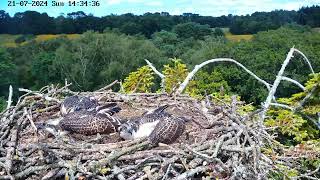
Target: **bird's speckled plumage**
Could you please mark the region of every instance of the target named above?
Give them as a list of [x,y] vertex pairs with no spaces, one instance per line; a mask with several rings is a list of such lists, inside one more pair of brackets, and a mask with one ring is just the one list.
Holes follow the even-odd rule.
[[172,143],[178,139],[181,136],[185,129],[185,119],[171,116],[172,117],[165,117],[161,119],[152,132],[148,138],[151,143],[155,145],[159,143],[163,143],[168,144]]
[[63,116],[69,113],[85,110],[86,111],[91,111],[96,110],[96,109],[99,105],[97,100],[93,97],[79,96],[75,95],[73,96],[67,97],[62,103],[60,107],[60,111]]
[[[166,105],[158,108],[150,112],[145,112],[142,116],[133,118],[122,124],[119,128],[119,132],[121,137],[125,139],[133,139],[142,137],[147,136],[151,133],[156,124],[158,123],[161,118],[171,115],[164,111],[168,106]],[[144,127],[148,128],[152,128],[152,130],[148,129],[146,130],[142,130],[143,132],[141,133],[141,128],[145,128]]]
[[107,134],[111,133],[116,132],[117,128],[121,125],[120,120],[116,118],[107,113],[98,113],[86,111],[77,111],[79,112],[74,112],[70,113],[63,118],[60,122],[59,125],[63,130],[75,133],[90,135],[96,134],[98,133],[103,134]]
[[185,126],[185,118],[177,118],[168,113],[164,111],[168,106],[167,106],[162,106],[150,113],[146,113],[140,117],[136,118],[125,123],[120,126],[119,130],[121,138],[128,139],[134,139],[144,137],[148,137],[149,141],[153,144],[164,143],[169,144],[174,142],[184,132]]

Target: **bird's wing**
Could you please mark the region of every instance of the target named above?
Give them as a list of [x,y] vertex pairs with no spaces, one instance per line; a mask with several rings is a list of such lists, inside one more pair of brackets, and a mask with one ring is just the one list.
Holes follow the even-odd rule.
[[182,119],[178,118],[170,117],[165,117],[164,119],[160,120],[158,124],[156,126],[153,132],[150,134],[149,139],[152,144],[163,143],[169,144],[172,143],[181,136],[185,129],[185,123]]
[[101,116],[94,113],[83,111],[79,111],[81,112],[76,112],[69,114],[66,116],[64,118],[59,124],[62,129],[72,132],[77,133],[90,135],[98,133],[105,134],[111,133],[116,131],[117,126],[114,125],[113,121],[116,121],[110,116]]

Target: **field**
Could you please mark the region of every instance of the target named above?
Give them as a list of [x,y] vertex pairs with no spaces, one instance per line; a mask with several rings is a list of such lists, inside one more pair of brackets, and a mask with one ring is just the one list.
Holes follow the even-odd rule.
[[[14,35],[4,34],[0,34],[0,46],[9,47],[15,47],[19,45],[24,45],[31,41],[29,40],[21,43],[17,43],[14,41],[22,35]],[[57,38],[62,36],[66,36],[69,39],[75,39],[80,37],[80,34],[62,34],[56,35],[48,34],[46,35],[39,35],[35,36],[32,40],[39,42],[45,41]]]
[[[19,44],[15,43],[15,39],[22,35],[14,35],[4,34],[0,34],[0,46],[11,47],[15,47],[19,45],[23,45],[28,43],[28,41],[24,42]],[[238,42],[242,40],[248,41],[252,39],[253,37],[253,35],[252,34],[242,35],[235,35],[229,32],[229,28],[221,28],[225,34],[225,36],[228,40]],[[35,41],[40,42],[56,38],[66,35],[68,39],[76,39],[80,37],[80,34],[60,34],[58,35],[48,34],[46,35],[37,35],[34,39]],[[313,31],[318,32],[320,32],[320,27],[316,28],[313,28]]]

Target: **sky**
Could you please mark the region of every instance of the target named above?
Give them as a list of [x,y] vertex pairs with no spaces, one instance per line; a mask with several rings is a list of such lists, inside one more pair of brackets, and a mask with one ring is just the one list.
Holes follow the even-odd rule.
[[[10,0],[0,0],[0,10],[4,10],[12,16],[17,12],[23,12],[28,10],[32,10],[40,12],[45,12],[51,16],[58,16],[62,13],[66,14],[72,12],[79,11],[83,11],[87,14],[92,14],[99,17],[112,14],[118,14],[131,13],[139,15],[148,12],[168,12],[172,15],[179,15],[183,13],[194,13],[206,16],[218,16],[231,14],[236,15],[242,15],[251,14],[257,11],[266,11],[266,12],[278,9],[291,10],[297,10],[304,6],[320,5],[320,0],[218,0],[175,0],[121,0],[87,0],[88,2],[95,1],[99,1],[100,7],[94,7],[91,6],[87,7],[72,7],[68,5],[70,0],[57,0],[55,2],[65,2],[64,6],[60,7],[52,6],[53,0],[48,0],[48,7],[32,7],[31,4],[26,6],[20,6],[19,4],[9,7],[8,4]],[[22,0],[14,0],[16,4]],[[84,0],[71,0],[79,2]],[[35,0],[28,0],[30,3]]]

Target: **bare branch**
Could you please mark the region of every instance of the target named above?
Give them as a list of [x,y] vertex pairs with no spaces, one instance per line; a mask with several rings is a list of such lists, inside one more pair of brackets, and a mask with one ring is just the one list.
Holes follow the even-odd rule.
[[183,92],[183,91],[187,86],[189,82],[197,72],[198,71],[204,66],[211,63],[220,62],[230,62],[234,63],[239,66],[243,69],[248,73],[251,75],[260,82],[264,84],[268,89],[269,91],[270,89],[270,84],[265,81],[264,80],[260,78],[251,71],[249,70],[244,66],[240,63],[235,60],[228,58],[216,58],[218,59],[214,59],[208,60],[200,64],[195,66],[193,70],[188,74],[184,81],[180,86],[177,92],[179,94]]
[[277,88],[281,81],[283,76],[282,76],[286,68],[290,61],[293,56],[294,48],[291,48],[287,55],[287,56],[285,60],[282,65],[281,69],[280,69],[276,78],[271,89],[270,88],[269,94],[266,99],[263,105],[264,107],[262,108],[264,108],[261,114],[262,121],[265,117],[265,115],[270,106],[272,102],[272,100],[276,92]]
[[193,175],[198,173],[207,171],[209,168],[209,166],[199,166],[199,167],[192,169],[188,171],[187,171],[176,178],[176,180],[182,180],[187,179],[193,176]]
[[108,85],[100,89],[95,91],[96,92],[104,91],[109,89],[114,85],[117,83],[120,83],[118,82],[120,81],[116,80],[114,81]]
[[297,81],[293,79],[286,77],[282,77],[281,81],[282,80],[288,81],[296,85],[302,89],[304,91],[305,91],[305,87]]
[[5,109],[9,109],[11,107],[12,101],[13,89],[11,85],[9,87],[9,92],[7,104],[7,108]]
[[298,53],[303,56],[304,59],[307,63],[312,73],[313,75],[314,73],[314,71],[312,66],[310,62],[306,56],[303,54],[305,53],[303,53],[297,49],[294,48],[294,51]]
[[164,91],[165,85],[165,75],[158,71],[153,65],[153,64],[146,59],[145,60],[150,68],[161,78],[161,85],[162,91]]
[[270,105],[275,106],[276,106],[288,109],[293,111],[295,109],[291,107],[284,104],[276,103],[270,103]]
[[59,100],[55,98],[50,97],[47,95],[36,92],[34,92],[28,89],[21,88],[17,89],[21,92],[24,92],[33,94],[43,98],[48,101],[54,101],[60,103],[60,100]]
[[153,65],[153,64],[146,59],[145,60],[150,68],[162,79],[165,78],[165,75],[164,75],[157,70]]

